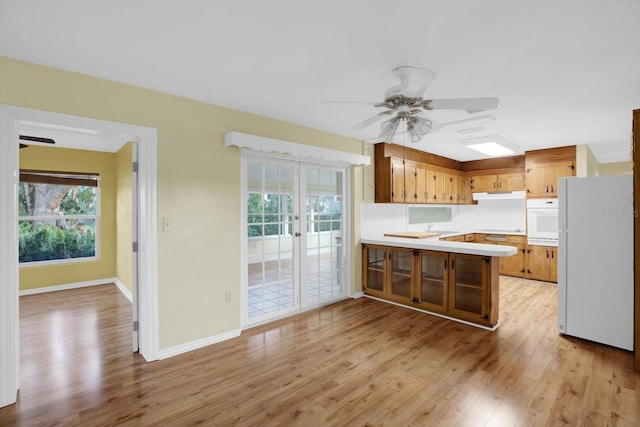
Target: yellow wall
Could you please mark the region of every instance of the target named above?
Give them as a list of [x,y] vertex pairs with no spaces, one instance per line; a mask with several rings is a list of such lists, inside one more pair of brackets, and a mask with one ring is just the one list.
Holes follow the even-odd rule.
[[116,276],[129,291],[133,291],[132,248],[133,219],[132,214],[132,143],[127,143],[115,154],[116,166],[116,216],[117,220],[116,241]]
[[582,144],[576,146],[576,176],[581,177],[591,177],[600,175],[600,164],[588,145]]
[[[237,329],[240,325],[240,206],[240,152],[237,148],[224,148],[224,134],[233,131],[362,154],[363,142],[280,121],[102,79],[7,58],[0,56],[0,103],[156,128],[158,132],[158,301],[160,348],[165,348]],[[352,237],[356,237],[358,207],[362,197],[362,174],[351,167],[352,209]],[[357,239],[352,239],[352,289],[360,290]],[[173,232],[162,232],[161,225],[163,216],[173,217]],[[231,290],[232,303],[225,303],[225,290]]]
[[41,287],[103,279],[113,278],[115,273],[115,254],[116,212],[115,205],[116,197],[115,174],[115,156],[111,153],[33,146],[20,150],[20,168],[46,170],[99,173],[100,177],[99,206],[99,259],[95,261],[90,261],[50,266],[21,266],[19,276],[19,290],[26,290]]
[[631,161],[626,162],[622,162],[602,163],[600,165],[600,174],[604,176],[609,175],[632,175],[632,170]]

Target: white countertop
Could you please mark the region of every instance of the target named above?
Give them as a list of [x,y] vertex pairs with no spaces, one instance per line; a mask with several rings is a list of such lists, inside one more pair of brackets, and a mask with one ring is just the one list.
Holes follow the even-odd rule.
[[[486,256],[508,256],[516,254],[518,249],[513,246],[449,241],[439,240],[439,237],[419,239],[392,237],[380,236],[381,237],[361,238],[361,243],[370,244],[428,250],[457,253]],[[454,234],[446,234],[449,236]]]

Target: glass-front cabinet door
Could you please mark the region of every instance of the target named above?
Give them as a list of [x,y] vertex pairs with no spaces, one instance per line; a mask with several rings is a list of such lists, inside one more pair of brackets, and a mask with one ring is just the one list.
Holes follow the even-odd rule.
[[389,298],[401,302],[406,303],[411,302],[413,295],[414,250],[402,248],[389,248],[390,272],[390,279]]
[[425,251],[421,251],[419,256],[418,263],[419,268],[418,272],[419,276],[416,293],[416,299],[420,307],[430,311],[446,313],[448,300],[448,278],[447,273],[448,257],[448,253]]
[[489,259],[485,257],[459,254],[450,254],[449,259],[450,270],[449,277],[450,282],[449,291],[449,310],[452,315],[475,322],[481,321],[488,322],[490,316],[489,309],[490,305],[488,288],[489,280]]
[[384,246],[368,245],[363,245],[363,253],[364,267],[362,275],[364,287],[364,291],[368,294],[375,296],[382,297],[386,297],[385,280],[385,273],[386,251]]

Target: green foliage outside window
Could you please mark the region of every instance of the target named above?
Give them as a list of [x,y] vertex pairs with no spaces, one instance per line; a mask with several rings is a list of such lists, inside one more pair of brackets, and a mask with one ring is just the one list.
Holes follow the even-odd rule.
[[96,234],[97,202],[98,198],[97,187],[73,185],[48,184],[25,182],[20,182],[18,198],[19,216],[19,263],[26,263],[30,262],[92,257],[96,255]]

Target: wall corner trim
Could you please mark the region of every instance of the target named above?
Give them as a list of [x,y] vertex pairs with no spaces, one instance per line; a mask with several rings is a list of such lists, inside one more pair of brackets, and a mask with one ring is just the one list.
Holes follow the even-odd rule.
[[241,333],[241,329],[235,329],[230,331],[204,338],[162,349],[160,349],[158,355],[160,360],[168,358],[214,344],[234,338],[238,337]]
[[132,303],[133,303],[133,296],[131,291],[125,286],[123,282],[122,282],[116,277],[115,276],[112,280],[113,282],[124,296]]

